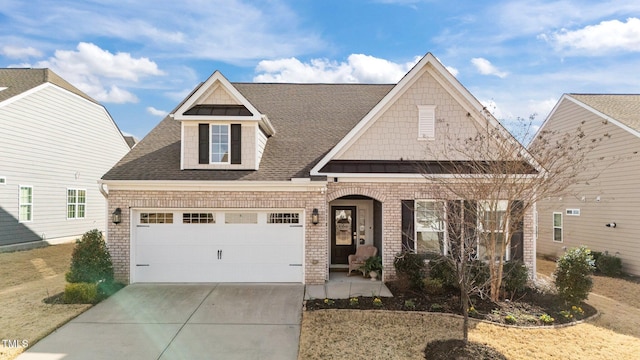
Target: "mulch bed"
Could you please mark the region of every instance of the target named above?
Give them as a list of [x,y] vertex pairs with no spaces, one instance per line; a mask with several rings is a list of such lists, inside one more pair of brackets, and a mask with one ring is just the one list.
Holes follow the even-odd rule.
[[[534,289],[529,288],[523,292],[516,295],[512,301],[508,300],[497,302],[473,297],[472,302],[475,312],[470,312],[470,317],[487,320],[494,323],[521,326],[538,326],[569,323],[589,317],[596,314],[596,309],[583,302],[580,306],[582,312],[577,308],[570,310],[555,294],[547,293],[542,293]],[[462,315],[459,292],[454,289],[443,289],[440,294],[431,294],[414,292],[395,282],[387,282],[386,285],[394,296],[390,298],[383,297],[378,299],[371,297],[359,297],[352,299],[319,299],[307,300],[305,306],[307,311],[326,309],[346,309],[420,311],[447,313]],[[545,313],[555,320],[551,323],[544,323],[540,318]]]
[[425,358],[431,360],[467,360],[465,359],[475,360],[479,359],[486,360],[506,360],[507,358],[495,349],[485,344],[469,341],[466,346],[462,340],[452,339],[447,340],[442,340],[434,341],[428,344],[425,349]]

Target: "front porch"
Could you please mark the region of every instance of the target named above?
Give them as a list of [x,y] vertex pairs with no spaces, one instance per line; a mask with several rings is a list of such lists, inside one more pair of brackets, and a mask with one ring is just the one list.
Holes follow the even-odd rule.
[[344,299],[361,296],[370,297],[392,297],[393,295],[383,282],[379,280],[373,281],[369,278],[365,278],[359,273],[354,272],[351,276],[347,276],[347,272],[339,271],[331,271],[329,275],[329,279],[325,284],[311,285],[306,285],[304,300],[315,299]]

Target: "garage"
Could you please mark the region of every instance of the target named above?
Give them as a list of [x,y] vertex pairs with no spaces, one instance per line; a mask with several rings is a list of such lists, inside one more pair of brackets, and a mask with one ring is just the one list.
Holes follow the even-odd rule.
[[132,211],[131,268],[132,282],[303,282],[303,269],[304,217],[302,211],[280,210],[195,210],[140,209]]

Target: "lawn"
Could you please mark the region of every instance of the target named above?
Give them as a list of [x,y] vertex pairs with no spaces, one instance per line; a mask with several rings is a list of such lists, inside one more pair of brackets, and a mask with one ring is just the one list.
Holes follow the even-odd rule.
[[[69,270],[71,255],[75,244],[63,244],[30,250],[7,253],[0,253],[0,283],[0,339],[26,341],[31,345],[54,330],[61,325],[88,309],[91,305],[56,305],[44,304],[43,299],[63,291],[65,284],[64,274]],[[24,349],[5,347],[0,341],[0,360],[14,359]]]
[[[587,302],[598,308],[601,314],[598,318],[573,326],[558,328],[518,329],[477,322],[473,322],[470,331],[470,340],[489,344],[511,359],[547,359],[551,358],[566,359],[637,359],[640,349],[640,310],[637,303],[629,300],[640,298],[640,284],[625,280],[595,276],[594,281],[594,291],[601,291],[603,295],[592,293]],[[432,340],[450,338],[461,338],[462,319],[452,316],[427,313],[347,310],[323,310],[303,312],[299,359],[364,359],[373,358],[396,359],[424,359],[423,351],[427,343]],[[544,274],[551,274],[555,263],[539,259],[538,270]]]

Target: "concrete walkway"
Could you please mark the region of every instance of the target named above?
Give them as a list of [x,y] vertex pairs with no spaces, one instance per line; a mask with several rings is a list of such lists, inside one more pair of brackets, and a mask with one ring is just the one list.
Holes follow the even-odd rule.
[[22,360],[125,359],[297,359],[300,331],[303,285],[299,284],[135,284],[129,286],[89,310],[37,343],[18,358]]
[[334,299],[343,299],[360,296],[375,297],[373,296],[388,297],[392,297],[392,294],[382,281],[373,281],[356,274],[348,277],[346,272],[331,272],[329,281],[324,284],[318,285],[306,285],[304,300],[315,299],[323,299],[327,298]]

